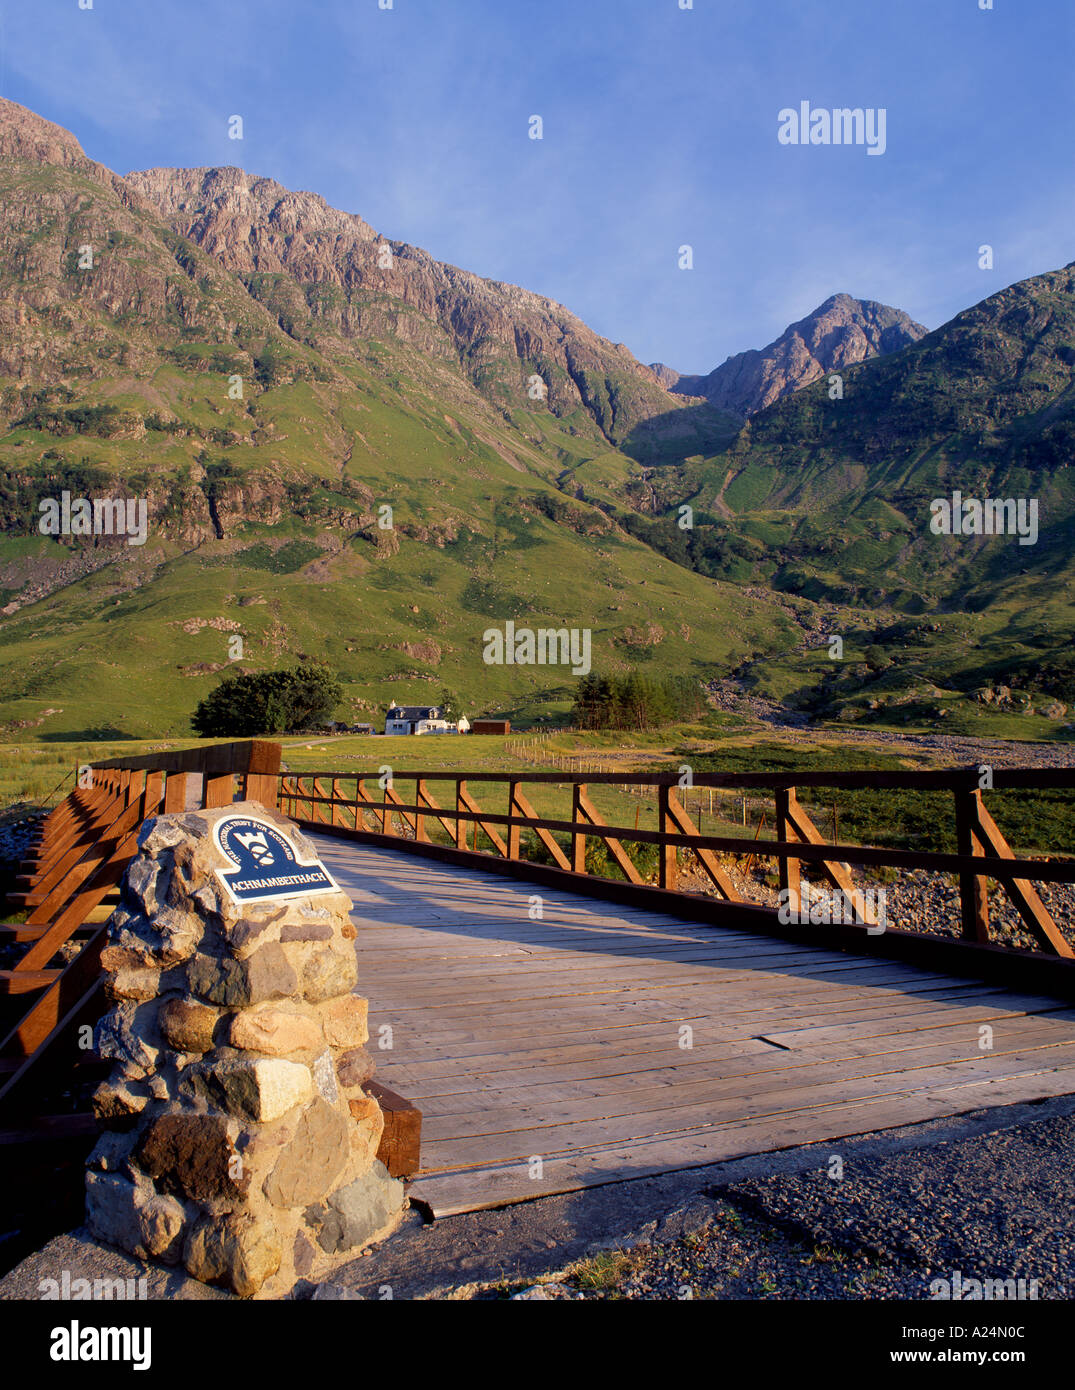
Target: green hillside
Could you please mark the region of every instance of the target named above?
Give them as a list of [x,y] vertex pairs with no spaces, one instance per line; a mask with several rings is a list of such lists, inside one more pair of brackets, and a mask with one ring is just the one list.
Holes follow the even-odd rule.
[[[589,630],[594,668],[723,678],[826,718],[945,727],[1032,737],[1068,737],[1074,696],[1071,442],[1075,439],[1075,267],[1012,286],[903,351],[846,369],[840,400],[823,380],[761,411],[744,427],[709,405],[667,393],[650,370],[548,299],[438,263],[419,249],[385,241],[358,218],[239,170],[154,170],[122,179],[88,159],[72,136],[11,102],[0,102],[0,644],[0,732],[13,739],[186,737],[192,710],[224,674],[321,657],[341,673],[346,696],[340,719],[369,720],[393,699],[423,703],[451,687],[470,713],[562,721],[576,682],[565,666],[485,666],[482,633],[504,624]],[[936,536],[929,529],[930,501],[959,489],[965,496],[1036,499],[1041,533],[1032,547],[1010,537]],[[111,535],[41,535],[41,501],[126,496],[147,506],[146,544]]]
[[[11,308],[0,395],[0,727],[16,738],[143,736],[189,734],[189,714],[225,670],[263,670],[303,656],[325,658],[342,674],[347,696],[342,719],[382,711],[387,699],[429,700],[446,684],[460,692],[470,713],[561,716],[571,705],[574,677],[563,667],[486,667],[481,633],[502,623],[591,629],[593,664],[622,670],[644,662],[709,677],[787,641],[791,624],[781,607],[717,582],[701,582],[572,493],[570,479],[592,468],[595,487],[620,487],[642,474],[642,465],[611,447],[596,418],[581,407],[558,416],[543,402],[497,409],[465,367],[397,340],[316,339],[307,318],[284,327],[244,285],[100,168],[68,151],[71,163],[7,156],[0,164],[5,220],[0,295]],[[151,527],[144,547],[117,537],[40,536],[39,502],[67,491],[75,498],[120,494],[148,500]],[[79,269],[80,246],[94,246],[93,268]],[[228,393],[241,377],[241,400]]]
[[[844,638],[844,660],[831,661],[826,643],[776,662],[762,660],[745,673],[758,689],[826,714],[877,721],[1000,719],[1007,729],[1028,730],[1026,710],[1062,722],[1075,699],[1075,471],[1075,265],[1008,287],[900,353],[859,364],[843,373],[843,398],[835,400],[826,380],[786,398],[754,417],[727,448],[708,458],[663,471],[654,510],[668,514],[652,539],[675,554],[672,515],[682,499],[692,502],[701,519],[679,558],[701,573],[834,607],[825,629]],[[931,529],[931,501],[958,492],[965,498],[1037,501],[1036,543],[1020,545],[1018,535],[937,535]]]

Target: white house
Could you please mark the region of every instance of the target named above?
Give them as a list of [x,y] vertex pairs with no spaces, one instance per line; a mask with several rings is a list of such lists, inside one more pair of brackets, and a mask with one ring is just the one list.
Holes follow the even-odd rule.
[[470,725],[464,716],[456,723],[447,722],[442,707],[399,706],[393,703],[386,714],[385,735],[455,734],[469,732]]

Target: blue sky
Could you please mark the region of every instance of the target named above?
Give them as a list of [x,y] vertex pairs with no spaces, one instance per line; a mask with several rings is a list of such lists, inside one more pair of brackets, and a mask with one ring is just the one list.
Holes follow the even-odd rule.
[[[991,11],[970,0],[700,0],[682,11],[679,0],[394,0],[390,10],[373,0],[92,0],[1,0],[0,92],[75,132],[88,154],[121,173],[151,166],[236,164],[360,214],[385,236],[422,246],[438,258],[552,297],[645,361],[663,360],[683,371],[708,371],[733,352],[763,345],[835,291],[895,304],[932,328],[1006,284],[1075,260],[1075,3],[1071,0],[995,0]],[[885,108],[888,150],[876,158],[860,146],[781,146],[777,113],[804,100],[816,107]],[[244,139],[227,139],[228,117],[243,115]],[[994,270],[978,268],[981,244],[994,247]],[[678,269],[678,248],[693,247],[694,269]],[[544,139],[528,138],[530,116],[543,117]]]

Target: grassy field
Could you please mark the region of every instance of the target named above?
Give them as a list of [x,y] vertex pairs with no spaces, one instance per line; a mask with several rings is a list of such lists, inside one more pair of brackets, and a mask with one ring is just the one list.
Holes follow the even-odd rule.
[[[811,739],[766,737],[718,717],[713,722],[650,733],[546,733],[529,735],[407,738],[363,737],[283,738],[283,764],[286,771],[369,777],[368,789],[375,793],[378,779],[388,767],[406,800],[413,789],[406,780],[418,772],[506,774],[502,780],[472,784],[468,790],[485,812],[506,814],[509,771],[623,772],[625,784],[592,785],[589,796],[607,824],[644,829],[657,829],[656,795],[629,787],[630,773],[679,772],[686,764],[696,773],[801,770],[915,769],[952,763],[952,756],[918,749],[895,752],[889,746],[843,743],[839,731],[812,733]],[[823,835],[830,838],[837,827],[842,841],[910,848],[955,849],[952,801],[948,794],[910,791],[804,789],[800,795]],[[70,790],[77,764],[147,752],[199,746],[199,739],[144,742],[126,741],[0,745],[0,807],[53,804]],[[987,799],[995,819],[1017,851],[1075,856],[1075,794],[1068,792],[992,792]],[[703,833],[773,837],[772,796],[765,791],[693,788],[679,794]],[[571,820],[570,783],[530,783],[523,789],[539,816]],[[451,783],[443,788],[444,801],[433,783],[432,794],[443,806],[455,792]],[[639,847],[640,866],[648,867],[649,850]],[[437,822],[429,821],[430,832],[445,838]],[[492,848],[480,833],[479,848]],[[547,853],[534,845],[537,858]]]

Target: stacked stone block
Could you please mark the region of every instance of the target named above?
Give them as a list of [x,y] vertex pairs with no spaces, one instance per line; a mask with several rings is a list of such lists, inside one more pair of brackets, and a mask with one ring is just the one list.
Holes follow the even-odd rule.
[[87,1224],[93,1234],[142,1258],[182,1265],[194,1277],[249,1297],[282,1297],[301,1279],[313,1280],[396,1227],[403,1207],[403,1189],[375,1158],[384,1124],[380,1108],[362,1089],[374,1069],[367,1044],[367,1002],[354,993],[357,971],[350,900],[340,892],[292,900],[234,903],[213,871],[232,867],[213,841],[213,824],[236,813],[258,816],[281,830],[304,860],[317,854],[289,822],[253,802],[214,810],[159,817],[146,823],[111,923],[102,960],[111,1007],[97,1028],[97,1050],[115,1065],[93,1100],[106,1131],[87,1163]]

